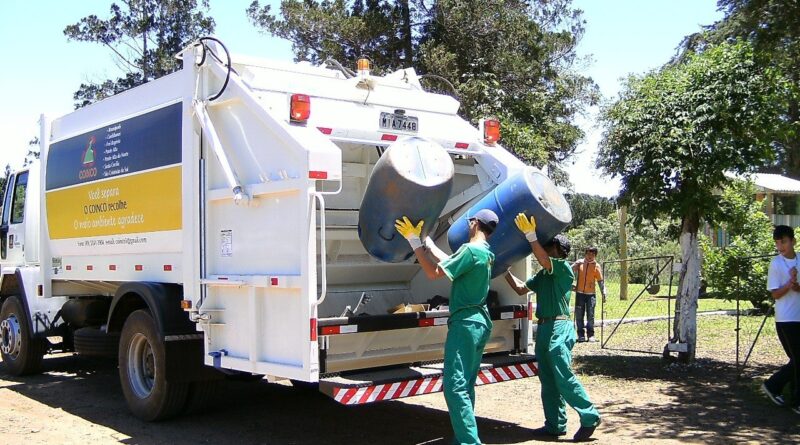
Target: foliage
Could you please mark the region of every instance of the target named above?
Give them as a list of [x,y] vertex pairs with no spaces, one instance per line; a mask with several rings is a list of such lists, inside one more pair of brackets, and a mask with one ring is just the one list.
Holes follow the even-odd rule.
[[411,66],[419,73],[432,76],[423,80],[429,89],[448,94],[454,93],[442,77],[451,83],[461,103],[460,115],[474,123],[487,116],[499,116],[503,124],[503,143],[528,163],[556,165],[572,154],[583,134],[572,120],[585,106],[595,104],[599,96],[598,89],[592,80],[575,72],[579,61],[574,50],[584,31],[581,11],[571,8],[571,0],[432,0],[429,4],[422,0],[350,0],[282,0],[279,17],[255,0],[248,9],[248,14],[255,25],[292,42],[296,59],[319,63],[331,58],[353,67],[357,58],[366,57],[372,60],[378,73]]
[[0,209],[2,209],[2,203],[4,198],[5,190],[6,185],[11,174],[11,168],[9,164],[7,164],[4,169],[3,174],[0,178]]
[[98,43],[106,46],[114,53],[117,65],[124,74],[118,78],[95,83],[83,83],[74,95],[76,109],[177,70],[179,61],[173,57],[187,44],[201,36],[212,33],[215,25],[213,19],[207,16],[208,0],[130,0],[123,0],[121,4],[111,3],[110,16],[104,20],[93,14],[83,18],[78,22],[65,28],[64,33],[69,40]]
[[33,137],[28,143],[29,147],[24,160],[23,167],[30,165],[35,160],[39,159],[40,155],[39,144],[40,142],[38,137]]
[[[587,219],[583,224],[568,231],[567,235],[573,245],[574,259],[580,258],[587,247],[593,246],[598,248],[598,262],[620,259],[620,240],[619,235],[620,223],[618,213],[613,212],[605,216]],[[628,232],[628,258],[638,258],[658,256],[676,256],[681,252],[679,247],[670,234],[672,225],[669,220],[659,219],[649,223],[631,228]],[[654,262],[631,262],[629,272],[631,283],[645,283],[653,272]]]
[[786,82],[778,100],[781,108],[781,119],[788,123],[787,131],[781,134],[776,134],[773,143],[777,153],[776,162],[770,169],[785,173],[796,178],[800,178],[800,2],[793,0],[717,0],[719,8],[725,12],[724,18],[710,26],[703,32],[688,36],[683,43],[683,51],[675,61],[679,62],[684,60],[688,54],[705,51],[714,45],[736,39],[744,39],[751,42],[756,52],[760,54],[759,63],[778,72]]
[[582,193],[574,193],[565,195],[565,197],[570,206],[572,213],[572,220],[567,229],[582,226],[587,219],[599,217],[603,217],[615,212],[615,203],[614,199]]
[[728,181],[724,172],[745,173],[763,165],[773,157],[771,142],[781,129],[775,98],[780,83],[772,70],[763,68],[750,44],[742,41],[710,48],[699,54],[689,54],[684,64],[669,66],[641,77],[630,77],[625,84],[619,100],[601,112],[605,128],[597,163],[606,173],[621,177],[623,190],[620,200],[625,203],[636,202],[631,208],[634,222],[662,215],[689,223],[689,231],[695,234],[701,217],[711,222],[724,221],[727,217],[721,210],[714,192]]
[[769,217],[761,210],[761,203],[754,200],[755,189],[752,183],[744,181],[736,181],[724,189],[720,198],[720,208],[729,215],[727,221],[721,226],[731,235],[731,242],[725,249],[712,246],[708,239],[701,239],[701,245],[704,257],[703,274],[707,283],[720,296],[727,299],[747,299],[757,308],[765,309],[772,305],[772,299],[765,287],[770,257],[754,258],[758,256],[769,255],[774,252],[774,242],[771,235],[773,227]]

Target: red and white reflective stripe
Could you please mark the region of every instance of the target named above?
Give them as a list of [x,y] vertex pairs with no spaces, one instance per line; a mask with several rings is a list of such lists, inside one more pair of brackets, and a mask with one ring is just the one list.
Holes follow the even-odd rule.
[[[333,389],[333,397],[336,402],[346,405],[355,405],[402,398],[419,395],[435,393],[442,391],[443,383],[443,377],[442,375],[406,381],[356,388],[341,388],[337,387]],[[510,365],[483,370],[478,375],[476,386],[536,376],[539,372],[534,363],[524,364]]]
[[534,364],[525,364],[512,365],[490,369],[482,370],[478,373],[478,378],[476,382],[476,386],[493,383],[501,382],[534,376],[538,374],[538,370]]

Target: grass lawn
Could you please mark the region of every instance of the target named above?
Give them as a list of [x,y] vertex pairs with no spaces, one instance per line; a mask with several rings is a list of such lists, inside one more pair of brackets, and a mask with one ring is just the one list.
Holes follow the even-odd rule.
[[[732,364],[736,362],[736,316],[713,315],[698,317],[697,325],[698,337],[696,354],[698,358],[706,358]],[[603,336],[606,348],[643,351],[658,354],[662,352],[668,337],[667,320],[656,321],[621,324],[611,336],[614,326],[604,326]],[[755,365],[779,366],[785,363],[787,359],[776,334],[774,318],[769,316],[756,343],[748,363]],[[756,335],[765,317],[756,315],[740,317],[739,324],[739,360],[742,362],[751,346],[756,339]]]
[[[669,311],[667,306],[668,300],[666,296],[669,291],[669,287],[662,284],[655,296],[646,291],[639,296],[626,318],[631,317],[662,316],[668,315],[675,310],[675,294],[678,286],[673,285],[672,290],[673,297],[669,303]],[[604,305],[599,301],[597,302],[595,319],[599,320],[603,317],[607,319],[617,319],[622,317],[625,312],[645,286],[641,284],[628,284],[628,300],[620,300],[619,283],[607,282],[607,300]],[[736,310],[736,301],[728,301],[721,299],[706,298],[698,300],[698,311]],[[752,309],[752,304],[748,301],[740,301],[740,310]],[[574,310],[574,292],[570,303]]]

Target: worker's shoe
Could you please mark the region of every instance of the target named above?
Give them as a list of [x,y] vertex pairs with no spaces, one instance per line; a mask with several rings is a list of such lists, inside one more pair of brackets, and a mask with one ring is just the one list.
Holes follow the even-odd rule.
[[597,426],[602,422],[599,418],[596,424],[589,427],[581,426],[577,431],[573,437],[573,442],[584,442],[589,441],[595,430]]
[[555,438],[566,435],[566,431],[563,431],[555,433],[549,430],[545,426],[532,430],[532,435],[535,437],[551,437]]
[[578,337],[577,342],[586,342],[586,338],[584,337]]
[[587,341],[592,343],[597,342],[597,340],[594,336],[590,336]]
[[[766,385],[766,383],[762,383],[761,388],[762,392],[777,406],[785,406],[785,402],[784,397],[780,394],[773,393]],[[795,408],[792,409],[799,413]]]

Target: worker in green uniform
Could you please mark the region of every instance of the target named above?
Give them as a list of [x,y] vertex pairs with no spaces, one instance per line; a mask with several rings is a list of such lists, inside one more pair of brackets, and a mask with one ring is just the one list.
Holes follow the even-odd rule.
[[537,241],[535,217],[528,218],[521,212],[515,219],[515,224],[524,234],[531,246],[534,256],[543,269],[523,283],[510,273],[506,272],[506,280],[520,296],[530,291],[535,292],[537,305],[535,314],[537,321],[535,351],[541,385],[541,395],[545,418],[545,425],[535,431],[536,436],[565,436],[567,421],[565,407],[565,402],[578,412],[581,426],[573,437],[574,441],[588,441],[600,423],[599,413],[589,399],[585,390],[574,374],[571,367],[571,352],[576,340],[576,333],[570,318],[569,299],[574,276],[572,269],[565,259],[570,251],[570,244],[566,236],[560,234],[543,246]]
[[469,242],[465,243],[452,255],[448,257],[427,238],[424,248],[420,236],[423,220],[415,227],[406,216],[396,222],[396,229],[409,243],[428,278],[437,279],[445,276],[452,281],[449,303],[450,314],[444,353],[443,383],[444,393],[454,434],[454,444],[480,444],[474,411],[475,399],[474,387],[480,367],[483,351],[492,329],[492,324],[486,303],[494,257],[488,246],[487,240],[497,226],[498,216],[490,210],[482,209],[469,218]]

